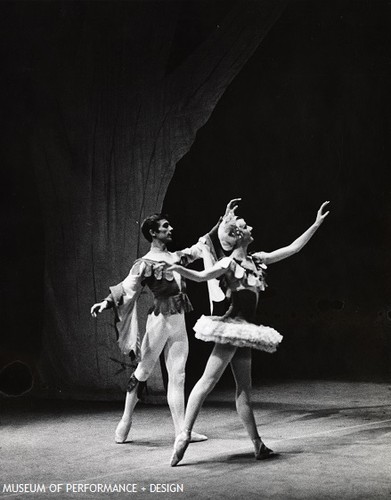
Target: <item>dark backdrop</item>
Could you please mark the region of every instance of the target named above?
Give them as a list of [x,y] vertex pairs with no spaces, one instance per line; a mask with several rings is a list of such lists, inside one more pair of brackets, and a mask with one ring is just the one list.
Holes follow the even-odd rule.
[[[390,6],[386,1],[292,2],[264,42],[226,92],[208,122],[199,133],[192,149],[179,163],[167,194],[164,207],[173,220],[177,247],[189,244],[207,229],[223,211],[225,201],[232,197],[242,196],[241,214],[255,227],[253,250],[272,250],[289,243],[311,224],[322,201],[330,199],[330,215],[314,238],[300,254],[268,268],[269,288],[262,298],[259,314],[263,323],[277,328],[285,337],[276,355],[254,353],[254,378],[319,378],[370,379],[390,376],[391,318],[390,230],[391,226],[390,149],[391,28]],[[193,339],[189,367],[198,375],[211,348]],[[198,291],[205,286],[194,284],[189,286],[192,299],[197,310],[208,311],[207,297]]]
[[[389,232],[390,206],[389,168],[390,64],[391,58],[389,1],[291,2],[268,36],[225,93],[207,124],[199,132],[191,151],[179,162],[163,206],[175,225],[176,247],[190,244],[216,221],[229,197],[242,196],[241,212],[255,228],[254,249],[272,250],[291,241],[312,223],[320,203],[329,198],[331,214],[319,232],[301,254],[270,267],[268,275],[269,288],[263,297],[259,314],[262,322],[278,329],[284,336],[284,342],[276,355],[254,354],[254,378],[310,378],[327,377],[371,379],[390,378],[390,287]],[[13,41],[1,47],[5,78],[1,85],[2,156],[1,211],[3,279],[1,289],[2,319],[2,365],[17,359],[32,365],[40,356],[43,307],[44,234],[36,183],[27,145],[33,118],[29,106],[31,58],[37,57],[36,47],[31,47],[31,56],[21,60],[18,55],[27,33],[40,27],[21,23],[15,25],[9,12],[1,21],[2,34]],[[194,49],[219,16],[220,10],[210,11],[203,2],[190,2],[182,14],[170,63],[173,68]],[[197,312],[189,317],[189,332],[192,344],[188,380],[191,385],[203,368],[210,346],[192,340],[191,325],[198,313],[208,309],[204,285],[189,285],[190,293]]]

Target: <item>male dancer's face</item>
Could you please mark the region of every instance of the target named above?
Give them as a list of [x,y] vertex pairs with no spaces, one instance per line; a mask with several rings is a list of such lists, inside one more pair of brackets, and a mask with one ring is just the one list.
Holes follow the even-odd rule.
[[159,226],[158,230],[153,232],[152,237],[164,243],[168,243],[172,241],[172,236],[173,228],[170,224],[168,220],[162,218],[159,222],[158,220]]

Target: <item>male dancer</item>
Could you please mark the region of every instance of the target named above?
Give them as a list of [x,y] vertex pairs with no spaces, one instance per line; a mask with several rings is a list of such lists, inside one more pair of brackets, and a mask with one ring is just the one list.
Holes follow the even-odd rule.
[[[168,266],[176,263],[187,264],[203,256],[206,267],[213,264],[220,252],[217,238],[213,237],[218,230],[218,225],[196,244],[189,248],[178,252],[169,252],[166,247],[172,240],[173,228],[165,216],[160,214],[155,214],[145,218],[141,228],[143,235],[151,244],[150,251],[143,257],[136,260],[127,277],[119,284],[110,288],[111,293],[106,299],[92,306],[91,313],[93,318],[106,309],[115,308],[120,349],[125,354],[133,353],[139,363],[128,383],[124,412],[115,432],[115,442],[124,443],[131,428],[133,411],[138,401],[138,389],[141,382],[145,382],[152,372],[160,354],[164,352],[168,376],[167,398],[177,436],[184,424],[185,403],[184,398],[185,369],[188,353],[188,342],[184,314],[192,309],[191,304],[186,294],[185,281],[178,273],[167,271]],[[149,312],[145,333],[140,347],[140,334],[137,322],[137,301],[144,285],[148,285],[154,296],[154,304]],[[221,300],[221,295],[216,286],[210,289],[212,302]],[[207,440],[206,436],[192,432],[191,438],[192,442]],[[229,201],[226,212],[234,211],[239,199]]]

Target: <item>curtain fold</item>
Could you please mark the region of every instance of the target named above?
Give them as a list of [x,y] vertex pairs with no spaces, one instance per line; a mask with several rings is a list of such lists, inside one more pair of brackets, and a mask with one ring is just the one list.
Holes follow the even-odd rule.
[[70,34],[69,23],[62,22],[53,44],[35,77],[34,86],[36,125],[31,140],[31,151],[39,187],[45,226],[45,313],[42,368],[44,380],[54,390],[124,391],[127,379],[126,372],[118,373],[120,365],[110,358],[125,362],[116,347],[111,313],[106,312],[94,321],[89,314],[91,305],[105,296],[109,286],[124,278],[134,260],[147,250],[147,243],[140,238],[139,223],[149,214],[160,210],[177,162],[188,152],[200,127],[204,125],[227,87],[259,45],[282,11],[285,3],[278,0],[259,0],[255,2],[236,2],[206,39],[173,71],[167,69],[181,6],[181,2],[101,3],[74,7],[67,15],[77,19],[77,30]]

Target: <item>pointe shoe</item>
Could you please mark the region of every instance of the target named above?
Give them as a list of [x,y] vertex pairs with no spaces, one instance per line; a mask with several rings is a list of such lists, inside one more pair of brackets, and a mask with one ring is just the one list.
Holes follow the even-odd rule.
[[197,433],[198,432],[191,431],[190,443],[193,443],[200,442],[208,440],[208,437],[205,435]]
[[265,445],[261,439],[262,438],[258,438],[253,440],[254,450],[254,455],[256,460],[262,460],[267,458],[271,456],[274,452]]
[[180,433],[175,440],[174,446],[174,450],[172,455],[170,464],[172,467],[177,465],[181,461],[188,446],[190,442],[190,431],[185,430]]
[[129,420],[131,421],[126,422],[121,419],[117,426],[115,433],[115,442],[118,444],[123,444],[126,440],[127,438],[132,425],[132,419]]

